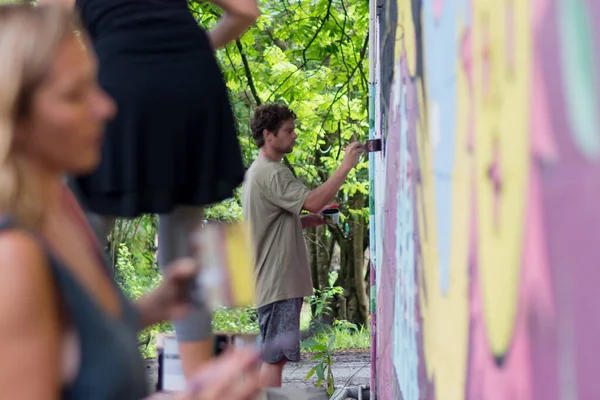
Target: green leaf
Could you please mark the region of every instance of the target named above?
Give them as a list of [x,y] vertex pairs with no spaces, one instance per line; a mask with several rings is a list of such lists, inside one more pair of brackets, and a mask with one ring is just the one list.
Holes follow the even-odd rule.
[[336,336],[335,334],[331,334],[327,345],[327,351],[329,351],[331,350],[336,338]]
[[328,349],[327,348],[324,344],[320,343],[317,343],[317,344],[311,347],[311,350],[319,352],[327,352]]
[[321,381],[325,378],[324,371],[324,364],[322,363],[318,363],[316,366],[316,374],[320,381],[321,379]]
[[312,368],[311,368],[307,374],[305,378],[305,380],[309,380],[315,373],[317,369],[317,366],[316,366]]
[[314,338],[308,338],[302,342],[302,346],[306,347],[304,348],[314,349],[315,346],[319,345],[319,341],[318,343]]

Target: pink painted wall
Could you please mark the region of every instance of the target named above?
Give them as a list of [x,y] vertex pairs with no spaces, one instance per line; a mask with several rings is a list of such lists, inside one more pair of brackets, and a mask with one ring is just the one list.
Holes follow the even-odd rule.
[[593,400],[600,399],[600,385],[596,365],[600,352],[600,4],[596,0],[372,0],[371,59],[371,137],[383,137],[385,149],[371,157],[371,222],[373,354],[373,393],[381,400],[459,399],[482,400]]

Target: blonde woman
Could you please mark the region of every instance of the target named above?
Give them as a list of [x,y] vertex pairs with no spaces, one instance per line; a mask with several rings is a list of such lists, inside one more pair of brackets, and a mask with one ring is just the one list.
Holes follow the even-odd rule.
[[[159,264],[162,270],[173,260],[190,254],[188,245],[190,232],[199,228],[203,221],[202,207],[232,197],[234,190],[243,182],[244,168],[233,115],[225,83],[213,51],[239,37],[257,18],[259,11],[255,0],[208,0],[223,10],[223,18],[211,32],[200,29],[185,0],[41,0],[40,3],[58,3],[78,9],[99,60],[99,84],[117,102],[118,114],[107,124],[100,165],[95,170],[76,176],[72,183],[100,239],[104,242],[117,217],[133,218],[143,214],[159,214],[158,251]],[[174,321],[184,372],[188,376],[212,355],[211,314],[206,308],[197,306],[184,320]]]
[[[96,77],[96,66],[89,48],[85,47],[76,31],[78,27],[72,12],[63,7],[50,6],[0,5],[0,113],[0,303],[0,398],[17,400],[139,400],[146,396],[145,369],[137,348],[136,330],[168,318],[181,318],[188,309],[187,284],[196,271],[192,261],[180,260],[171,265],[161,287],[135,304],[130,303],[112,280],[103,261],[99,245],[70,191],[62,183],[63,174],[87,173],[99,164],[104,123],[115,114],[115,104],[99,87]],[[181,397],[187,399],[250,399],[257,389],[256,354],[248,350],[230,354],[208,365],[192,380],[195,393]]]

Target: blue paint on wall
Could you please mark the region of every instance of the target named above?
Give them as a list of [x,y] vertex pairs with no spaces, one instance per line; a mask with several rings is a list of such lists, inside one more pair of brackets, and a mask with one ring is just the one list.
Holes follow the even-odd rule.
[[401,131],[399,152],[400,156],[400,169],[398,176],[400,180],[397,205],[396,250],[395,256],[399,263],[399,267],[396,271],[396,279],[397,291],[394,297],[393,359],[393,363],[404,400],[419,400],[419,390],[418,369],[419,361],[417,339],[418,328],[415,303],[417,298],[417,284],[415,276],[414,221],[414,214],[411,190],[411,182],[407,179],[410,160],[407,137],[406,98],[406,85],[402,85],[401,94],[401,103],[396,112],[400,111]]
[[428,122],[432,136],[434,167],[434,178],[439,264],[439,283],[442,293],[447,294],[450,283],[450,258],[451,242],[452,210],[452,174],[454,166],[456,116],[456,68],[452,67],[457,63],[460,41],[458,28],[459,20],[465,21],[465,18],[460,18],[457,14],[464,13],[467,8],[467,0],[444,0],[444,11],[438,20],[434,19],[433,1],[423,1],[423,21],[424,35],[430,43],[445,43],[441,46],[425,46],[424,52],[425,58],[425,81],[427,86],[428,100]]
[[594,32],[592,18],[589,12],[589,8],[583,0],[558,0],[557,5],[560,16],[558,20],[559,36],[564,54],[561,58],[562,66],[563,87],[567,98],[566,105],[575,142],[582,154],[592,161],[598,161],[600,157],[600,118],[598,114],[600,102],[596,88],[598,87],[598,74],[595,63]]

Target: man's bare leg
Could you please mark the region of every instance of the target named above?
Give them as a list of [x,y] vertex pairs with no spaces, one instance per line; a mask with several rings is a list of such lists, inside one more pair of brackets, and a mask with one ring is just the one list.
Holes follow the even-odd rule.
[[260,383],[261,387],[265,388],[270,387],[282,387],[282,380],[283,370],[287,360],[285,357],[280,361],[272,364],[268,363],[263,363],[260,372]]
[[214,344],[212,336],[211,338],[205,340],[193,342],[179,342],[179,348],[180,358],[184,375],[187,381],[213,357],[213,348]]

